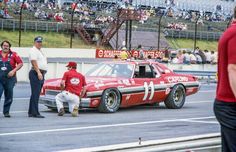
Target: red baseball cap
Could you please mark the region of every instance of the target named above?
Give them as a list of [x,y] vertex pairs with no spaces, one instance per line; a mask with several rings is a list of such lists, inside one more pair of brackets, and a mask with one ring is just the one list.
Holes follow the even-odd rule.
[[65,66],[68,67],[77,67],[77,63],[75,62],[70,62]]

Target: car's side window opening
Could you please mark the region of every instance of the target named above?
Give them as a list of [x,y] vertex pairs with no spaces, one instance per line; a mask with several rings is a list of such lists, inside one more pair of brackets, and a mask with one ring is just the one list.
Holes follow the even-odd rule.
[[137,65],[135,69],[134,76],[136,78],[155,78],[155,72],[154,72],[152,67],[149,65],[138,65],[138,67]]

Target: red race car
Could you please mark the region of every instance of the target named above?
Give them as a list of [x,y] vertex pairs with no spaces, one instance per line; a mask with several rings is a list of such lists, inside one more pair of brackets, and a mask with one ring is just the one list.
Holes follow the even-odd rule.
[[[164,101],[167,108],[174,109],[182,108],[185,102],[185,97],[195,93],[199,90],[200,84],[195,76],[189,75],[178,74],[169,69],[164,65],[157,62],[145,61],[115,61],[111,62],[104,62],[96,65],[85,74],[87,85],[87,89],[86,96],[81,99],[80,106],[82,108],[97,108],[99,112],[114,113],[121,107],[128,107],[137,105],[158,103]],[[46,81],[43,87],[42,93],[40,97],[40,103],[52,109],[56,108],[55,95],[60,92],[60,78],[56,79],[51,79]],[[67,102],[64,107],[68,107]]]

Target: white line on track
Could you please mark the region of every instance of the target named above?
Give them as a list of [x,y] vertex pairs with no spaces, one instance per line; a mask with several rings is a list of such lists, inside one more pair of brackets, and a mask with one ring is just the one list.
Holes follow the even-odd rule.
[[216,92],[216,90],[202,90],[198,91],[198,93],[205,93]]
[[[206,103],[212,103],[215,101],[211,100],[204,100],[200,101],[186,101],[185,104],[193,104]],[[29,111],[12,111],[9,113],[26,113]],[[1,111],[0,111],[1,114],[3,112]],[[44,111],[46,110],[42,111],[42,112],[46,112]]]
[[185,103],[189,104],[193,104],[206,103],[212,103],[213,105],[214,101],[215,100],[204,100],[200,101],[186,101]]
[[10,110],[10,113],[27,113],[29,111],[13,111],[11,112]]
[[[25,100],[29,101],[31,99],[29,97],[25,98],[27,97],[22,98],[24,97],[15,97],[17,98],[13,98],[13,100]],[[2,98],[2,101],[4,101],[4,98]]]
[[40,130],[30,131],[18,132],[0,133],[0,137],[3,136],[20,135],[30,134],[41,133],[58,132],[72,131],[76,130],[80,130],[97,129],[104,128],[115,127],[130,126],[141,125],[154,124],[161,123],[178,122],[184,121],[197,120],[203,120],[208,119],[215,118],[215,116],[211,116],[207,117],[199,117],[195,118],[179,119],[162,120],[154,121],[137,122],[131,123],[126,123],[116,124],[104,125],[92,126],[82,127],[68,128],[56,129]]
[[184,122],[188,122],[199,123],[212,124],[218,124],[218,122],[216,121],[207,121],[206,119],[206,121],[192,120],[187,120]]

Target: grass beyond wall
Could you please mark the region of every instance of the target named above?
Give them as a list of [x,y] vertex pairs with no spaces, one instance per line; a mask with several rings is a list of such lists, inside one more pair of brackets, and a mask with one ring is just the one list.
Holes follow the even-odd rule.
[[[21,47],[31,47],[33,46],[34,38],[37,36],[42,36],[44,39],[43,43],[43,47],[48,48],[69,48],[70,46],[70,35],[68,34],[64,34],[53,32],[38,32],[28,31],[26,32],[22,31],[21,34]],[[13,47],[18,47],[19,37],[19,32],[17,31],[6,31],[0,30],[0,41],[7,40],[9,40],[12,44]],[[95,48],[95,46],[93,45],[88,45],[83,42],[83,40],[76,35],[73,39],[72,47],[75,48]]]
[[[171,48],[176,49],[182,48],[186,48],[193,49],[194,47],[194,40],[192,39],[179,39],[167,38],[168,41]],[[218,42],[216,41],[199,40],[196,41],[196,46],[197,46],[202,50],[209,49],[207,50],[217,51]]]
[[[43,47],[48,48],[69,48],[70,46],[70,36],[71,35],[67,34],[52,32],[40,32],[28,31],[26,32],[22,31],[21,36],[21,47],[32,47],[34,38],[39,35],[43,37],[44,38]],[[188,48],[192,49],[195,42],[191,39],[175,39],[167,38],[171,48],[175,49],[184,48]],[[19,36],[19,32],[17,31],[12,31],[0,30],[0,42],[4,40],[9,40],[12,44],[13,47],[18,47]],[[217,41],[215,41],[197,40],[197,46],[201,47],[200,48],[200,49],[217,50]],[[77,35],[73,38],[73,48],[85,48],[89,49],[90,48],[96,48],[96,46],[94,45],[89,45],[85,44],[81,38]],[[109,46],[108,49],[110,49]]]

